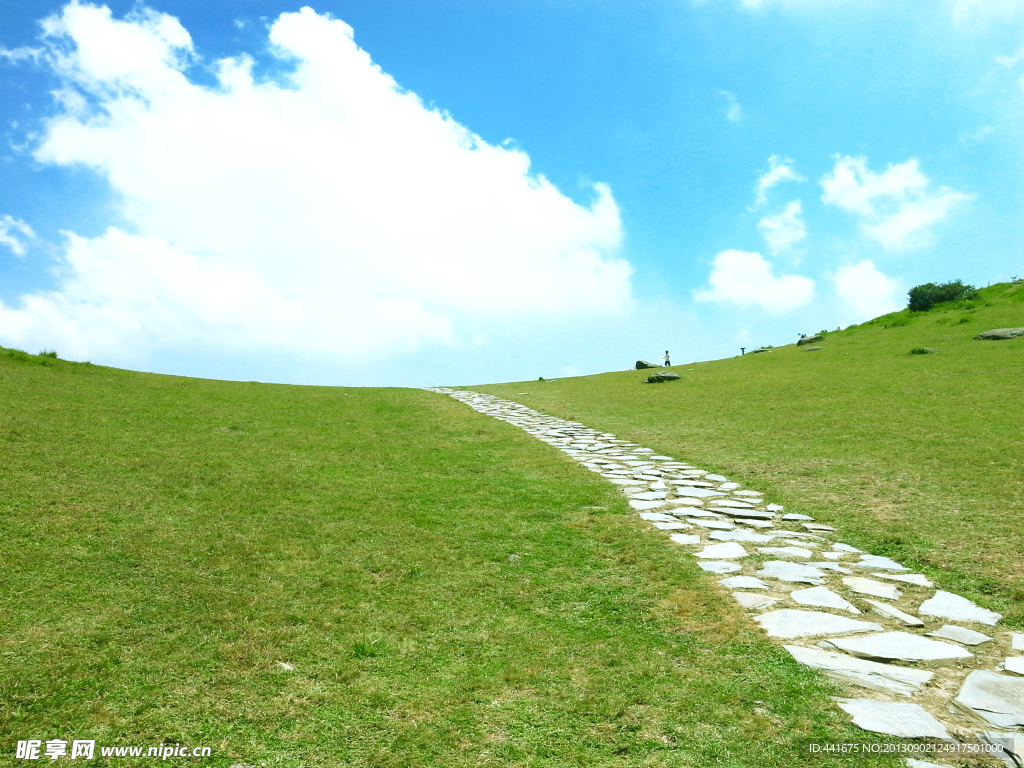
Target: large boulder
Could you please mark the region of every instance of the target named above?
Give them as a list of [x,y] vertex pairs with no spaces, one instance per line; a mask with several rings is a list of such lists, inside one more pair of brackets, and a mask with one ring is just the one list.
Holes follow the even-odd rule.
[[812,336],[805,336],[798,340],[797,345],[800,346],[817,342],[824,341],[824,336],[819,334]]
[[635,367],[637,370],[657,368],[661,367],[660,364],[652,363],[647,361],[641,360],[637,360]]
[[650,375],[647,379],[647,383],[660,383],[677,380],[680,378],[678,374],[670,371],[660,371]]
[[1024,328],[1005,328],[1001,329],[995,329],[983,332],[973,338],[980,340],[1004,340],[1024,336]]

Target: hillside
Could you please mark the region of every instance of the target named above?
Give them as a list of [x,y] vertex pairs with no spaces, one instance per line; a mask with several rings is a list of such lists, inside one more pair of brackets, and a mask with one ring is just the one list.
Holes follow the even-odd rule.
[[[837,688],[794,662],[712,586],[687,553],[646,532],[615,488],[572,463],[555,449],[444,396],[416,390],[299,387],[213,381],[134,373],[0,349],[0,648],[0,728],[5,755],[20,740],[96,740],[96,765],[124,763],[101,755],[101,747],[210,746],[209,766],[706,766],[798,765],[806,762],[806,741],[846,742],[866,739],[829,700]],[[657,406],[687,390],[643,388],[632,374],[553,384],[546,408],[568,408],[558,398],[574,391],[580,417],[606,418],[584,393],[635,389]],[[788,351],[724,364],[738,387],[746,369],[772,370]],[[681,440],[690,452],[714,450],[696,433],[666,429],[658,441]],[[643,409],[614,416],[624,424],[665,426]],[[853,765],[859,757],[831,758],[831,766]],[[779,496],[795,492],[776,481]]]
[[[658,385],[644,384],[645,372],[629,371],[566,379],[473,387],[560,417],[569,418],[728,475],[765,492],[769,499],[841,527],[849,543],[896,559],[935,578],[936,582],[1005,614],[1007,626],[1024,627],[1024,410],[1024,338],[1001,341],[975,341],[977,333],[993,328],[1024,327],[1024,282],[982,288],[979,300],[938,306],[925,313],[897,312],[845,330],[828,332],[815,350],[793,345],[724,360],[674,366],[682,380]],[[910,354],[916,348],[933,348],[935,354]]]

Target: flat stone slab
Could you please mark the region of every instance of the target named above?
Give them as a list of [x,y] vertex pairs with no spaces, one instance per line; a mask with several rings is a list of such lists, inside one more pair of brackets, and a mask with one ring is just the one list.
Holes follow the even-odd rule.
[[707,545],[701,552],[694,553],[696,557],[704,558],[723,559],[734,559],[746,557],[748,553],[738,542],[727,542],[725,543]]
[[902,622],[908,626],[923,627],[925,623],[918,618],[903,612],[893,606],[869,599],[864,600],[871,605],[874,612],[884,617],[894,619]]
[[768,535],[755,533],[750,531],[737,529],[728,531],[716,531],[710,534],[709,538],[714,540],[729,541],[744,541],[758,543],[766,543],[772,541],[775,535]]
[[735,563],[722,561],[703,561],[698,563],[699,567],[703,570],[714,573],[728,573],[742,570],[741,566]]
[[716,474],[705,474],[706,479],[721,482],[726,482],[727,478],[723,476]]
[[910,570],[889,558],[885,557],[867,554],[863,554],[860,560],[854,563],[855,566],[865,569],[872,570],[881,570],[897,572],[904,572]]
[[959,693],[950,706],[951,711],[959,712],[978,722],[1003,729],[1016,729],[1024,727],[1024,678],[1010,676],[982,670],[975,670],[968,675]]
[[1016,656],[1012,657],[1007,657],[1004,662],[1004,670],[1020,675],[1024,675],[1024,656]]
[[1024,737],[1019,733],[1000,731],[984,731],[978,733],[977,737],[980,742],[993,745],[998,747],[997,756],[1005,763],[1012,768],[1019,768],[1024,765]]
[[797,521],[806,521],[813,522],[815,519],[812,517],[806,515],[794,513],[782,515],[782,520]]
[[855,592],[890,599],[898,599],[902,593],[893,585],[873,580],[860,577],[847,577],[842,580],[845,586]]
[[970,652],[958,646],[925,638],[904,632],[886,632],[881,634],[852,638],[836,638],[829,641],[830,644],[852,655],[864,658],[922,662],[922,661],[940,664],[947,664],[974,656]]
[[701,543],[701,537],[696,534],[672,534],[669,538],[674,543],[682,545],[697,545]]
[[734,592],[731,596],[743,607],[749,609],[762,609],[770,607],[776,603],[780,602],[780,598],[774,598],[759,594],[754,593]]
[[782,505],[774,504],[770,504],[766,506],[766,510],[776,512],[781,512],[785,509]]
[[770,637],[778,637],[786,639],[821,636],[841,635],[882,630],[881,626],[874,623],[855,620],[829,613],[788,609],[780,609],[759,616],[756,620]]
[[821,569],[830,570],[845,574],[852,574],[852,571],[834,562],[822,561],[810,561],[805,564],[807,565]]
[[747,576],[735,576],[720,580],[719,583],[728,588],[733,589],[764,589],[768,588],[768,584],[755,577]]
[[822,552],[821,556],[829,560],[838,560],[842,557],[846,555],[846,553],[840,552],[834,552],[831,551],[827,552]]
[[919,614],[951,619],[957,621],[975,622],[993,626],[1002,618],[1001,614],[982,608],[971,601],[958,595],[940,590],[930,599],[925,601],[919,608]]
[[726,494],[714,491],[701,488],[676,486],[674,493],[678,496],[686,496],[698,498],[719,497],[725,496]]
[[630,507],[637,510],[642,511],[659,508],[665,506],[665,500],[639,500],[631,499],[629,502]]
[[853,723],[865,730],[906,738],[924,738],[928,737],[951,741],[951,737],[944,726],[918,704],[889,702],[864,699],[838,698],[837,702],[841,708],[853,717]]
[[801,547],[791,546],[785,547],[757,547],[758,553],[780,557],[790,557],[809,558],[813,555],[812,551]]
[[[774,513],[765,512],[756,510],[725,508],[718,506],[711,506],[710,509],[714,510],[733,517],[740,518],[745,518],[763,520],[771,520],[775,517]],[[712,503],[717,505],[717,502]]]
[[935,631],[924,633],[929,636],[952,640],[967,645],[974,646],[994,639],[984,634],[960,626],[947,624]]
[[640,518],[647,521],[673,522],[677,522],[675,517],[666,513],[654,512],[640,512]]
[[877,577],[916,585],[929,588],[933,586],[933,582],[926,577],[920,574],[893,574],[877,573]]
[[[760,492],[753,491],[747,490],[737,490],[733,492],[733,496],[756,497],[761,497],[764,495]],[[727,483],[723,485],[732,485],[736,485]]]
[[934,674],[927,671],[884,664],[824,650],[799,646],[783,645],[797,662],[821,671],[831,678],[872,690],[909,696],[919,691],[930,682]]
[[694,506],[698,507],[703,505],[703,502],[698,499],[690,498],[676,498],[671,500],[667,503],[674,505],[681,505]]
[[1018,633],[1013,633],[1011,640],[1011,647],[1015,650],[1024,651],[1024,634]]
[[804,528],[810,531],[815,531],[832,532],[836,530],[834,527],[822,524],[814,523],[805,523],[802,524]]
[[691,525],[677,521],[672,522],[653,522],[652,526],[660,530],[671,531],[686,530],[691,528]]
[[821,570],[801,564],[784,561],[767,561],[761,570],[757,572],[757,576],[763,576],[793,583],[807,583],[816,585],[820,583],[824,575]]
[[723,507],[742,509],[752,509],[755,505],[748,502],[744,502],[726,499],[723,500],[713,502],[718,506]]
[[850,553],[862,553],[862,551],[856,548],[846,544],[842,543],[834,543],[832,549],[838,551]]
[[724,530],[728,530],[734,528],[733,524],[722,520],[687,518],[687,522],[692,524],[711,529]]
[[790,593],[790,597],[799,604],[809,606],[832,608],[847,611],[854,614],[860,614],[859,610],[850,603],[824,586],[795,590]]
[[685,508],[686,509],[680,509],[672,510],[672,513],[678,516],[689,516],[707,518],[722,519],[720,515],[709,510]]
[[737,520],[747,526],[763,529],[774,528],[773,524],[769,521],[765,520],[758,520],[743,518]]

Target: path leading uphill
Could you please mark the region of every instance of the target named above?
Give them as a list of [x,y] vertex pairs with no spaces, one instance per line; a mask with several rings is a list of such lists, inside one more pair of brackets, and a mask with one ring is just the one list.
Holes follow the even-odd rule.
[[[862,729],[908,738],[931,737],[951,742],[995,745],[1005,763],[1024,767],[1024,635],[998,630],[1001,616],[949,591],[935,590],[931,581],[888,558],[867,553],[839,541],[839,531],[806,515],[787,513],[779,504],[764,504],[762,493],[668,456],[576,423],[545,415],[514,402],[470,391],[428,388],[455,398],[476,410],[519,427],[620,487],[640,519],[665,538],[667,546],[682,546],[745,609],[770,637],[783,644],[794,659],[850,686],[858,695],[836,700]],[[1016,744],[1001,750],[1016,736]]]

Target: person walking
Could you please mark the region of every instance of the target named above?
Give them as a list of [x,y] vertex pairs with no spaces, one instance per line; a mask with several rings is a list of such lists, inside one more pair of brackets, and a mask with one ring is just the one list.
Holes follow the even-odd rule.
[[671,367],[670,357],[670,353],[667,349],[663,358],[661,358],[664,362],[664,367]]

